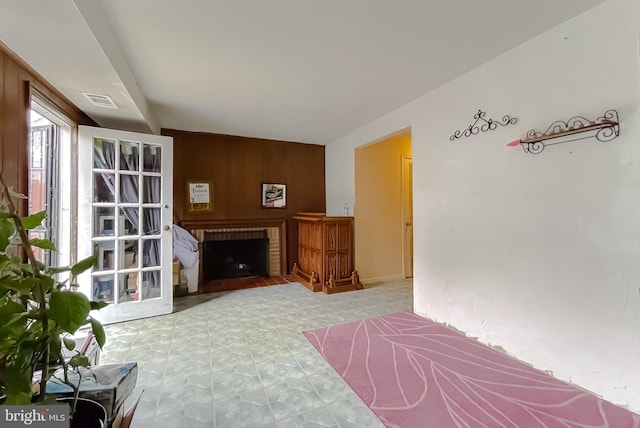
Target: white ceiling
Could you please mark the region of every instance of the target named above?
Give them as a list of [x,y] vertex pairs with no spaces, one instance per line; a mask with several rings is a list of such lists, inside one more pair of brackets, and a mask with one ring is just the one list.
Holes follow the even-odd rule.
[[[292,141],[326,144],[401,106],[556,25],[604,1],[600,0],[365,0],[0,0],[0,39],[102,126],[133,130],[158,132],[160,127]],[[92,107],[80,92],[110,95],[122,109],[114,110]]]

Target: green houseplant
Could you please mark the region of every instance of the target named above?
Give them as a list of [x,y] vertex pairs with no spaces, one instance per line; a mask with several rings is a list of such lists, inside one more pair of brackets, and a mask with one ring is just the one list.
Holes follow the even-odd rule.
[[[5,404],[25,404],[44,401],[46,396],[46,383],[56,369],[63,368],[64,381],[75,390],[75,399],[72,404],[74,412],[78,394],[77,386],[70,383],[67,376],[68,370],[89,365],[87,357],[77,353],[67,362],[63,356],[63,348],[73,351],[76,342],[63,336],[67,333],[73,335],[82,326],[89,325],[100,347],[105,344],[105,332],[100,322],[90,316],[90,310],[103,308],[106,303],[90,301],[84,294],[74,291],[76,276],[95,265],[95,257],[89,257],[72,266],[59,268],[47,266],[36,260],[31,246],[55,251],[55,245],[49,240],[29,239],[27,231],[39,225],[45,217],[45,211],[26,217],[20,217],[13,200],[24,196],[13,192],[7,185],[0,173],[0,280],[0,396]],[[41,370],[39,389],[32,386],[34,373]],[[22,246],[28,262],[22,260],[18,246]],[[59,281],[61,275],[69,275],[65,281]]]

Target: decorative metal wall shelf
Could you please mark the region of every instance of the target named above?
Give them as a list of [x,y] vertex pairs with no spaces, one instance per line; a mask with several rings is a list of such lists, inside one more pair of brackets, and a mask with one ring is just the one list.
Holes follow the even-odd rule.
[[478,134],[480,131],[485,132],[495,130],[499,125],[503,127],[516,124],[518,119],[509,115],[504,115],[501,121],[496,121],[492,119],[485,119],[486,112],[479,110],[474,116],[475,122],[473,123],[467,128],[463,130],[456,130],[450,138],[450,141],[454,141],[457,139],[464,137],[469,137]]
[[[618,115],[617,111],[612,109],[605,112],[604,114],[593,121],[591,121],[581,116],[576,116],[566,121],[557,121],[551,124],[547,130],[543,133],[533,130],[528,131],[526,139],[518,140],[509,143],[508,146],[522,146],[525,153],[533,154],[537,154],[542,152],[546,146],[571,142],[585,139],[594,138],[601,142],[607,142],[619,137],[619,128]],[[585,134],[591,132],[590,136]]]

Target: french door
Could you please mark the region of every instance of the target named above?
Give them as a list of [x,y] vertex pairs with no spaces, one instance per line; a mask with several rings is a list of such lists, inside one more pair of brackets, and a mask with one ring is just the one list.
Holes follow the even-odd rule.
[[97,262],[91,272],[86,272],[78,279],[79,289],[92,299],[108,302],[108,306],[93,315],[105,324],[159,315],[172,312],[172,170],[173,138],[99,128],[80,126],[78,149],[79,198],[78,211],[78,260],[97,254]]

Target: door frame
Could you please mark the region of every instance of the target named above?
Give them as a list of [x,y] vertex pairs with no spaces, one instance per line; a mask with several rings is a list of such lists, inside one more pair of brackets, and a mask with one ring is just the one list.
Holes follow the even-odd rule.
[[[413,165],[412,167],[413,160],[412,156],[403,155],[401,160],[402,164],[401,170],[402,174],[401,182],[402,186],[401,195],[402,193],[402,238],[403,244],[402,246],[403,252],[402,256],[403,260],[403,276],[406,278],[412,278],[414,274],[413,269],[414,250],[413,229],[413,225],[414,221],[413,216]],[[407,237],[407,228],[411,227],[411,234]],[[411,223],[410,227],[407,223]]]

